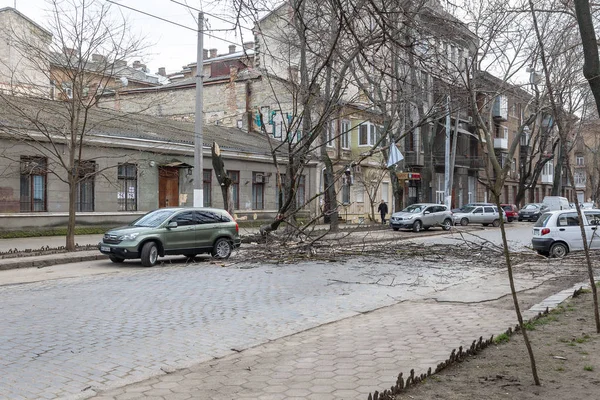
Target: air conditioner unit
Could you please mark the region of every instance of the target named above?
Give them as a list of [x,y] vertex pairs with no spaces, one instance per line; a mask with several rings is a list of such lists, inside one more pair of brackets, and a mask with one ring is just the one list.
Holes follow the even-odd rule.
[[255,175],[255,183],[264,183],[265,179],[264,175],[260,174],[256,174],[258,175]]

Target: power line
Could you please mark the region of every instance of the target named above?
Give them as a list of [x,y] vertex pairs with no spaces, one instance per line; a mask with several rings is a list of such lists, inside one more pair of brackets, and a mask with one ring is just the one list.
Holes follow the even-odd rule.
[[[130,10],[135,12],[140,13],[153,18],[172,24],[186,29],[191,30],[197,33],[199,29],[189,27],[167,19],[135,8],[118,3],[112,0],[104,0],[110,3]],[[238,46],[240,44],[223,38],[221,38],[210,34],[205,31],[205,35],[212,38],[231,44]]]
[[251,32],[253,32],[253,30],[235,22],[233,22],[224,18],[218,16],[198,9],[189,5],[176,0],[169,0],[172,2],[192,10],[199,12],[204,12],[204,14],[212,17],[223,22],[226,22],[231,24],[235,26],[240,26],[240,28],[245,29]]

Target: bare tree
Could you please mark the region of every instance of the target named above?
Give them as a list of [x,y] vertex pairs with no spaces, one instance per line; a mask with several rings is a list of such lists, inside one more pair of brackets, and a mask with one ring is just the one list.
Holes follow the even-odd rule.
[[[113,14],[109,5],[99,0],[51,0],[47,31],[23,30],[15,26],[4,27],[4,33],[11,36],[11,43],[22,57],[32,63],[31,68],[37,74],[42,74],[51,86],[41,87],[20,74],[18,64],[12,71],[15,77],[19,74],[19,82],[0,95],[0,101],[23,118],[32,129],[18,130],[4,126],[3,130],[10,131],[13,139],[29,147],[49,161],[44,165],[31,168],[43,168],[45,172],[53,174],[68,186],[68,219],[66,245],[67,250],[75,250],[74,240],[77,206],[82,204],[83,200],[78,201],[78,188],[103,171],[96,168],[95,157],[84,152],[90,131],[95,128],[89,115],[96,105],[98,96],[114,87],[119,73],[129,57],[138,56],[144,47],[143,43],[132,34],[123,16]],[[56,101],[52,108],[58,109],[50,122],[39,118],[42,109],[37,112],[21,107],[21,100],[15,94],[50,98]],[[45,40],[40,35],[53,35]]]

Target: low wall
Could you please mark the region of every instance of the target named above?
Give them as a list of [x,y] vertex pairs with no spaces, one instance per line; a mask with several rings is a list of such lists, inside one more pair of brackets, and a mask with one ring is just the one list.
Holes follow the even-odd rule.
[[[44,213],[0,213],[0,232],[43,229],[62,227],[67,226],[68,220],[68,213],[48,212]],[[139,210],[138,212],[86,212],[76,213],[76,225],[79,227],[113,227],[126,225],[148,212]],[[233,214],[241,226],[259,224],[274,219],[277,213],[273,210],[249,211],[237,211]],[[308,218],[309,212],[301,212],[299,216],[302,218]]]

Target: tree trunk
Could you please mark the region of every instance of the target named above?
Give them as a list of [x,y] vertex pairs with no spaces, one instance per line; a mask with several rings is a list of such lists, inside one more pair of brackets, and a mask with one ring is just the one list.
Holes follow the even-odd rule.
[[[504,255],[506,264],[513,303],[522,335],[526,346],[530,361],[534,383],[538,386],[540,385],[535,358],[533,352],[523,320],[515,286],[511,259],[506,234],[504,222],[504,218],[500,218],[500,224]],[[504,178],[499,175],[493,193],[494,200],[497,206],[498,210],[501,210],[500,191],[503,185]],[[503,184],[498,184],[499,181]]]
[[224,162],[221,156],[220,148],[216,142],[213,143],[211,147],[212,159],[212,163],[214,171],[221,189],[223,200],[224,209],[226,209],[229,213],[233,215],[233,200],[231,194],[232,190],[230,190],[231,188],[232,181],[227,172],[224,166]]
[[76,200],[77,180],[76,175],[73,168],[70,173],[68,181],[69,189],[69,211],[67,228],[66,241],[66,247],[67,251],[75,251],[75,239],[76,217]]
[[584,60],[583,73],[589,84],[594,97],[598,112],[600,115],[600,62],[598,50],[598,45],[591,13],[589,0],[574,0],[576,15],[582,41]]

